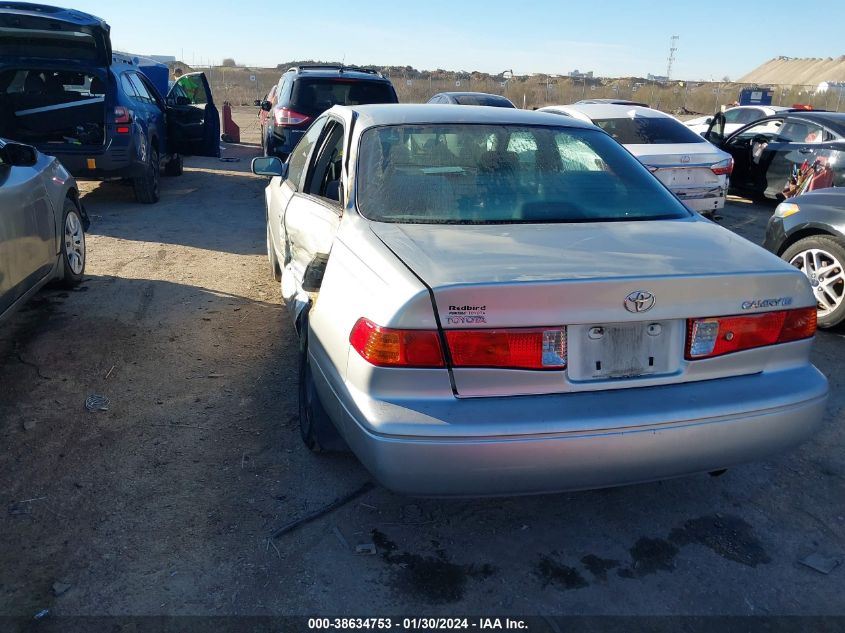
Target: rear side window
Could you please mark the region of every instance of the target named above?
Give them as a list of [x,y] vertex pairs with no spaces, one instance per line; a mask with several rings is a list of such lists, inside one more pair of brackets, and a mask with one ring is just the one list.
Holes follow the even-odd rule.
[[299,79],[294,83],[289,107],[308,116],[316,116],[336,105],[359,105],[385,103],[393,103],[397,101],[395,93],[391,85],[387,82],[347,79],[321,78],[305,78]]
[[133,73],[127,73],[128,76],[131,83],[135,89],[136,98],[140,101],[146,103],[154,103],[154,98],[150,95],[145,86],[138,76]]
[[130,81],[128,73],[123,73],[120,77],[121,84],[123,92],[128,96],[132,98],[137,99],[138,95],[132,82]]
[[463,224],[552,223],[666,219],[689,217],[689,212],[637,160],[604,133],[589,129],[495,125],[450,124],[446,125],[405,125],[374,128],[363,133],[358,157],[357,178],[357,202],[360,213],[369,220],[398,223]]
[[593,123],[604,130],[621,144],[668,144],[691,143],[703,143],[708,142],[700,136],[681,123],[673,119],[661,117],[627,117],[621,118],[593,119]]

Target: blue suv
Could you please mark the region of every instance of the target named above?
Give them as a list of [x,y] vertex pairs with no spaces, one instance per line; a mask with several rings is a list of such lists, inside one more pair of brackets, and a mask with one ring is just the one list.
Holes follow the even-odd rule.
[[19,2],[0,2],[0,136],[36,146],[41,152],[57,157],[78,180],[128,179],[132,182],[138,202],[155,204],[159,199],[159,180],[162,168],[167,175],[177,176],[182,173],[182,155],[219,156],[220,121],[206,76],[200,73],[184,75],[168,90],[166,98],[144,71],[144,66],[139,58],[111,51],[110,26],[99,18],[73,10]]

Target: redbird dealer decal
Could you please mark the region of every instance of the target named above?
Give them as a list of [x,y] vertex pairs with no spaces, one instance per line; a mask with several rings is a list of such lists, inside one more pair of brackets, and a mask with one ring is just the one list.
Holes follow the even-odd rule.
[[448,325],[470,325],[487,324],[486,314],[487,306],[475,306],[471,305],[461,306],[450,305],[447,319]]

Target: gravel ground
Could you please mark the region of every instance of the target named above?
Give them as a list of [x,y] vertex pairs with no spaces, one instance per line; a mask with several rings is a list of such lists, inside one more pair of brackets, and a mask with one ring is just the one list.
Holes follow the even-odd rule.
[[[790,454],[732,470],[720,478],[702,476],[615,489],[532,498],[481,500],[424,500],[404,498],[378,487],[333,513],[277,540],[267,540],[270,531],[356,489],[370,477],[352,456],[312,457],[298,439],[296,398],[296,345],[265,258],[262,180],[247,173],[256,146],[229,146],[225,155],[243,159],[237,163],[190,158],[183,178],[165,179],[160,205],[136,205],[127,186],[85,184],[85,203],[93,217],[87,278],[76,292],[44,291],[0,330],[0,503],[0,615],[31,616],[44,608],[56,615],[206,615],[455,613],[589,614],[843,614],[843,566],[825,575],[797,563],[808,554],[845,557],[842,379],[836,370],[845,351],[842,331],[820,334],[813,359],[831,379],[833,389],[824,428],[815,439]],[[772,208],[733,198],[724,214],[723,224],[758,243]],[[246,142],[256,142],[253,109],[238,110]],[[109,410],[89,414],[82,403],[93,393],[109,397]],[[378,555],[355,555],[355,546],[374,542]]]

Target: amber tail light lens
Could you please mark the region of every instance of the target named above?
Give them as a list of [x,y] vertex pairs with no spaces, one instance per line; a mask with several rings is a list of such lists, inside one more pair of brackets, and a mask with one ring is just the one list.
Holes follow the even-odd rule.
[[437,331],[417,330],[401,330],[380,327],[368,319],[362,318],[355,324],[350,335],[350,344],[365,360],[374,365],[382,367],[427,368],[439,368],[446,367]]
[[817,328],[817,311],[815,307],[785,311],[781,311],[752,315],[693,319],[688,322],[686,353],[686,360],[697,360],[716,357],[740,351],[806,339],[814,336]]

